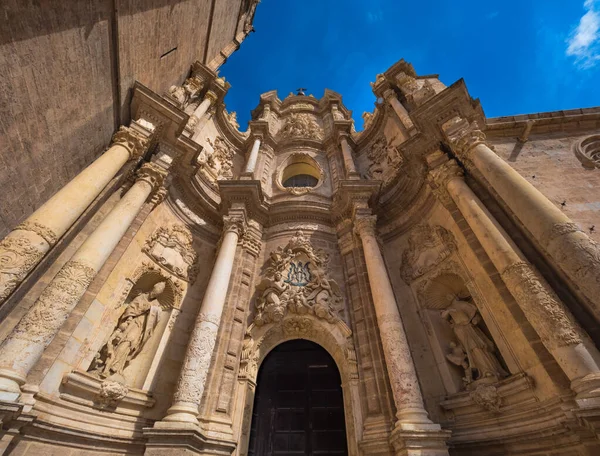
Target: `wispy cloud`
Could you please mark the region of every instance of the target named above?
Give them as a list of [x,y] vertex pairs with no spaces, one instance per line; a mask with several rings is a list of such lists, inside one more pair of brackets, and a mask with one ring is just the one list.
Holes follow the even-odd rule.
[[568,46],[566,52],[567,56],[574,57],[577,65],[581,68],[585,69],[593,67],[600,61],[600,13],[597,9],[599,6],[600,0],[586,0],[584,4],[586,12],[581,18],[579,24],[573,31],[567,41]]
[[378,10],[374,11],[368,11],[366,16],[369,23],[379,22],[383,20],[383,14],[381,10]]

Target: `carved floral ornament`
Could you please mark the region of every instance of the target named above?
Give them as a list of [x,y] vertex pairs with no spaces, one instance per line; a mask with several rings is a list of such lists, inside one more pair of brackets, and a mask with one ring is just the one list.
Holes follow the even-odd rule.
[[193,248],[193,238],[191,232],[184,226],[180,224],[175,224],[168,227],[159,227],[147,240],[142,250],[145,253],[154,261],[168,271],[180,278],[191,283],[194,282],[198,272],[197,261],[197,254]]
[[312,114],[304,113],[291,113],[286,119],[284,124],[278,134],[279,139],[310,139],[319,141],[323,139],[323,135],[321,127],[320,127]]
[[280,247],[270,254],[264,278],[257,288],[256,310],[253,323],[257,326],[280,322],[289,313],[301,315],[313,315],[330,323],[334,323],[340,319],[339,314],[343,311],[344,303],[341,290],[336,282],[328,276],[328,255],[321,250],[315,250],[301,231],[297,231],[285,247]]

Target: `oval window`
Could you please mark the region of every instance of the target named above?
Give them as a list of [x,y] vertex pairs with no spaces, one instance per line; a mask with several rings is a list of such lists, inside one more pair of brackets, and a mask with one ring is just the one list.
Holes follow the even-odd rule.
[[304,174],[299,174],[289,178],[283,182],[283,186],[287,188],[294,187],[314,187],[318,184],[318,179],[312,175]]

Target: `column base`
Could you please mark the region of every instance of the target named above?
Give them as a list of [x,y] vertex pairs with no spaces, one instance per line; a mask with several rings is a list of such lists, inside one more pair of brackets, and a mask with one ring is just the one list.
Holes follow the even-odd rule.
[[156,423],[155,427],[159,424],[164,422],[173,423],[186,423],[191,425],[196,428],[200,425],[200,424],[197,418],[198,412],[198,407],[196,404],[176,403],[169,408],[166,415],[162,421]]
[[0,401],[9,402],[17,402],[21,395],[21,385],[25,384],[26,378],[13,371],[8,369],[0,369]]
[[441,429],[439,425],[432,423],[431,429],[406,429],[403,424],[397,424],[390,437],[390,442],[394,449],[394,456],[449,456],[447,441],[450,437],[451,431]]

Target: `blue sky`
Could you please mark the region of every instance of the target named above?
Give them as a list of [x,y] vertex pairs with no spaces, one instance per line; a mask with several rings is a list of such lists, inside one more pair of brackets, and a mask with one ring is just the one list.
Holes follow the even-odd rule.
[[281,99],[299,87],[306,87],[308,92],[320,98],[327,87],[342,94],[345,105],[352,110],[358,129],[362,124],[361,113],[373,110],[374,97],[368,84],[400,58],[412,62],[418,75],[439,74],[441,81],[448,85],[463,77],[472,96],[480,99],[487,117],[587,107],[600,105],[600,0],[514,0],[492,1],[458,0],[453,1],[363,0],[262,0],[257,9],[254,25],[256,29],[222,68],[221,73],[232,85],[225,100],[229,111],[237,111],[242,131],[246,128],[251,110],[257,106],[260,93],[276,89]]

